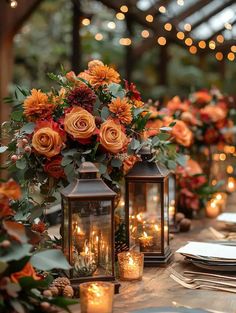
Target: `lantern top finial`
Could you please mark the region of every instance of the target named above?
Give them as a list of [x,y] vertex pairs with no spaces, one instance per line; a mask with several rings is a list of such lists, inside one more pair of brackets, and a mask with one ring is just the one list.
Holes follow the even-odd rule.
[[91,162],[83,162],[80,166],[78,172],[79,170],[79,174],[92,173],[98,173],[99,171],[95,165]]

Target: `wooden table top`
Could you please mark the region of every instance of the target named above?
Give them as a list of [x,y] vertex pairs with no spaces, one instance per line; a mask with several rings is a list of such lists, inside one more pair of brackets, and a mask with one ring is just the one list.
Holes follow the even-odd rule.
[[[213,310],[228,313],[236,313],[236,294],[226,292],[206,290],[193,290],[187,289],[179,285],[169,277],[168,267],[173,266],[179,273],[183,273],[186,270],[192,270],[196,271],[199,270],[195,267],[186,263],[181,255],[175,254],[174,255],[172,260],[167,267],[144,268],[144,273],[143,280],[138,282],[121,282],[120,294],[115,295],[114,304],[114,313],[123,313],[134,312],[138,310],[154,307],[169,306],[174,307],[174,302],[181,306],[188,306],[194,308],[199,308]],[[219,230],[219,226],[216,221],[208,219],[202,220],[194,220],[191,231],[186,233],[179,233],[174,235],[174,238],[171,242],[171,247],[173,252],[189,240],[201,241],[213,239],[211,232],[209,231],[209,227],[212,226]],[[78,304],[73,306],[72,311],[74,313],[80,313],[80,306]]]

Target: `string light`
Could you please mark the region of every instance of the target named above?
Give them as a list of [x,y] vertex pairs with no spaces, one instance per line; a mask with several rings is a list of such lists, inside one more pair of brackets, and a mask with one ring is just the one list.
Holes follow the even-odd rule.
[[101,33],[97,33],[95,36],[95,38],[98,42],[99,41],[103,40],[103,35]]
[[222,61],[223,59],[223,53],[221,52],[217,52],[215,55],[215,56],[218,61]]
[[116,18],[119,20],[124,20],[125,19],[125,15],[122,13],[120,12],[116,14]]
[[183,32],[179,31],[176,36],[177,36],[178,39],[183,40],[185,38],[185,34]]
[[18,2],[14,0],[11,0],[10,3],[10,7],[12,8],[16,8],[18,4]]
[[185,39],[185,43],[187,46],[191,46],[193,42],[193,40],[189,37]]
[[148,30],[144,30],[141,32],[141,36],[144,38],[148,38],[149,36],[150,35]]
[[215,41],[211,40],[209,43],[209,47],[212,51],[213,50],[216,48],[216,44]]
[[165,30],[167,31],[171,31],[172,29],[172,24],[170,23],[166,23],[164,26]]
[[116,28],[116,24],[114,22],[110,21],[110,23],[109,21],[107,25],[109,29],[115,29]]
[[224,41],[224,36],[221,34],[219,34],[216,38],[217,42],[219,43],[223,43]]
[[192,28],[191,24],[187,23],[184,25],[185,32],[186,31],[190,32]]
[[158,38],[157,41],[159,45],[164,46],[166,43],[166,38],[161,36],[161,37]]
[[146,16],[146,21],[151,23],[152,21],[153,23],[153,19],[154,19],[152,15],[150,14]]
[[230,61],[234,61],[235,57],[234,53],[233,52],[229,52],[227,56],[228,60]]
[[126,46],[127,46],[131,45],[132,41],[130,38],[121,38],[119,41],[120,44]]
[[179,6],[183,6],[184,4],[184,0],[177,0],[177,3]]
[[189,48],[189,52],[192,54],[196,54],[197,52],[197,47],[196,46],[192,46]]
[[122,5],[120,8],[120,11],[124,13],[127,13],[128,11],[128,7],[126,5]]
[[89,20],[91,19],[85,18],[82,20],[82,24],[85,26],[86,26],[90,25],[91,21]]
[[234,46],[231,46],[231,51],[235,53],[236,53],[236,45],[232,45]]
[[204,49],[206,48],[206,42],[203,40],[201,40],[201,42],[200,40],[198,44],[199,48]]
[[228,22],[224,24],[225,28],[228,30],[232,30],[232,25]]
[[234,171],[234,170],[233,166],[229,165],[227,167],[227,172],[228,174],[232,174]]
[[163,14],[166,13],[166,8],[164,6],[160,6],[159,8],[159,12]]

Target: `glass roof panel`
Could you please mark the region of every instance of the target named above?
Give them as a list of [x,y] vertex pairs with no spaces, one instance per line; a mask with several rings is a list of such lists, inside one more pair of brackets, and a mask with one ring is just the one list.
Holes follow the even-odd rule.
[[[139,9],[144,11],[147,10],[156,3],[158,2],[155,0],[138,0],[136,5]],[[157,5],[158,7],[158,4]]]

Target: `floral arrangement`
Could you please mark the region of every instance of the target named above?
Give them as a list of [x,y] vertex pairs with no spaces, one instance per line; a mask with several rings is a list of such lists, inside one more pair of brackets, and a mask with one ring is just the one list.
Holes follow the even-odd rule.
[[47,290],[54,278],[48,272],[54,268],[68,270],[70,267],[60,250],[51,250],[35,251],[38,242],[40,238],[37,234],[24,227],[22,223],[18,223],[14,219],[15,212],[12,208],[12,203],[20,198],[21,192],[18,184],[11,180],[0,184],[0,311],[8,313],[15,312],[19,313],[36,312],[58,312],[59,308],[68,310],[69,305],[77,302],[63,297],[55,297]]
[[220,182],[214,186],[209,185],[208,180],[201,167],[198,162],[194,160],[189,158],[187,162],[185,167],[178,167],[176,171],[177,184],[178,206],[178,211],[182,212],[188,217],[192,217],[193,213],[200,210],[201,208],[205,208],[207,201],[212,198],[212,195],[217,192],[220,186]]
[[[14,109],[9,122],[4,123],[2,131],[10,141],[8,145],[0,147],[0,152],[8,151],[9,157],[6,166],[15,176],[18,181],[27,187],[28,192],[24,198],[26,202],[41,207],[41,213],[45,203],[56,201],[54,191],[65,185],[76,176],[78,168],[83,161],[90,161],[96,163],[104,180],[111,184],[116,184],[133,164],[140,149],[145,145],[149,145],[154,152],[154,158],[172,168],[176,166],[176,162],[183,163],[183,159],[176,151],[175,146],[171,143],[170,136],[167,131],[171,128],[160,128],[158,133],[154,136],[145,136],[146,124],[152,113],[144,106],[139,92],[134,84],[126,82],[122,87],[119,73],[114,69],[105,65],[101,61],[95,60],[88,63],[88,68],[77,75],[73,72],[63,71],[60,75],[49,74],[50,78],[59,84],[59,88],[52,88],[48,93],[34,89],[28,91],[19,87],[15,94],[15,99],[7,98],[6,101],[13,103]],[[44,196],[44,202],[33,199],[29,192],[33,187],[33,192]]]

